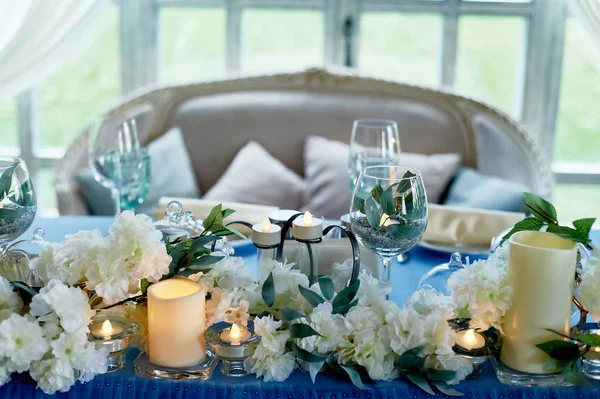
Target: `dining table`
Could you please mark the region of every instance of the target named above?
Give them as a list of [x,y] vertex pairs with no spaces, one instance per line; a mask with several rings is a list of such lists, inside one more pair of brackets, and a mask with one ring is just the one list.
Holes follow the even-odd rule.
[[[349,382],[327,373],[319,373],[314,384],[311,380],[309,373],[296,369],[287,380],[280,382],[266,382],[254,375],[233,378],[222,375],[217,367],[210,378],[204,381],[196,380],[153,379],[135,376],[133,364],[140,351],[136,349],[128,349],[126,366],[117,372],[99,375],[87,383],[77,383],[68,392],[52,395],[58,398],[97,398],[182,399],[191,398],[214,399],[219,398],[316,399],[414,399],[432,396],[403,378],[390,381],[378,381],[361,390]],[[491,362],[487,361],[479,378],[462,381],[455,388],[468,399],[600,399],[600,382],[590,381],[590,386],[550,387],[524,387],[504,385],[496,378]],[[434,266],[449,261],[449,254],[417,246],[411,250],[407,261],[393,264],[391,272],[392,291],[389,299],[400,305],[417,288],[420,278]],[[114,218],[90,216],[63,216],[56,218],[37,218],[22,238],[31,237],[35,228],[43,228],[45,241],[62,241],[66,235],[82,230],[98,229],[106,235]],[[48,398],[27,374],[13,375],[13,380],[0,388],[0,399],[35,398]],[[256,249],[250,242],[235,244],[236,256],[242,256],[250,268],[256,273]],[[600,240],[600,231],[594,230],[591,235],[596,245]],[[472,261],[485,258],[481,255],[465,254]],[[448,397],[440,392],[439,397]]]

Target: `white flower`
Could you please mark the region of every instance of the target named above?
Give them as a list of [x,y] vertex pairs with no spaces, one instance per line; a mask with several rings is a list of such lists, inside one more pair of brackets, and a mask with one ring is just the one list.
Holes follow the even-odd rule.
[[91,290],[96,291],[96,294],[101,297],[106,304],[111,305],[128,297],[130,290],[130,279],[127,271],[124,266],[124,258],[107,250],[97,256],[95,263],[88,268],[85,275],[87,279],[87,287]]
[[69,361],[71,365],[84,350],[87,344],[87,335],[82,333],[68,334],[70,333],[62,333],[58,338],[50,343],[54,357],[58,359],[63,359]]
[[231,290],[231,291],[215,287],[211,293],[211,299],[206,302],[206,307],[207,325],[210,326],[222,318],[225,314],[227,312],[234,308],[238,307],[243,293],[243,291],[238,289]]
[[369,375],[373,379],[384,380],[388,381],[397,377],[398,373],[394,366],[395,355],[391,348],[388,334],[386,328],[379,331],[371,330],[353,331],[343,340],[336,353],[339,364],[353,364],[357,363],[365,367]]
[[[352,275],[353,263],[353,259],[351,258],[346,260],[342,263],[334,263],[332,269],[331,276],[334,286],[335,292],[339,292],[347,286]],[[365,264],[361,263],[360,268],[360,272],[364,271],[368,274],[370,274],[370,268]]]
[[290,337],[290,330],[278,331],[276,330],[281,327],[283,321],[275,321],[270,315],[259,318],[255,318],[254,325],[255,333],[262,338],[258,346],[267,351],[274,356],[283,355],[287,341]]
[[0,277],[0,321],[10,317],[11,313],[20,312],[23,307],[23,303],[19,295],[15,292],[7,279],[1,276]]
[[259,265],[260,275],[264,276],[260,283],[261,286],[268,277],[271,272],[273,277],[276,294],[279,295],[287,294],[291,292],[298,292],[298,285],[305,287],[309,286],[308,277],[297,269],[294,269],[295,264],[293,263],[288,264],[287,262],[280,263],[275,260],[268,258],[263,258]]
[[347,330],[341,316],[332,314],[332,306],[330,302],[325,302],[316,306],[310,316],[310,321],[308,324],[322,336],[312,336],[304,338],[298,340],[298,345],[303,349],[312,352],[316,349],[319,353],[328,353],[334,351],[339,344],[343,341],[343,336],[348,334]]
[[214,264],[211,269],[206,275],[213,277],[218,287],[226,289],[243,288],[249,287],[254,285],[253,272],[246,266],[244,258],[240,257],[225,257],[224,259]]
[[600,320],[600,249],[595,249],[589,261],[583,265],[581,276],[582,281],[577,293],[579,298],[585,309],[589,311],[592,317],[596,320]]
[[103,374],[107,372],[107,359],[108,351],[104,348],[97,350],[92,342],[88,344],[75,360],[73,364],[74,368],[79,371],[78,381],[84,383],[93,379],[98,374]]
[[49,347],[47,342],[44,338],[43,331],[37,322],[29,316],[24,317],[13,313],[9,318],[0,323],[0,355],[9,359],[8,369],[12,371],[23,372],[27,370],[32,362],[41,359],[48,350]]
[[405,305],[406,306],[413,309],[420,314],[426,316],[432,313],[439,313],[444,319],[449,320],[457,316],[456,305],[452,297],[442,295],[431,289],[421,288],[406,300]]
[[37,382],[39,388],[46,394],[51,395],[58,391],[66,393],[75,382],[75,377],[74,370],[68,360],[62,359],[52,358],[50,359],[33,362],[31,366],[30,373],[31,377]]
[[358,306],[370,306],[385,301],[387,296],[391,291],[391,286],[388,284],[382,284],[376,278],[364,271],[361,271],[359,275],[360,286],[356,296],[358,299]]
[[369,307],[357,306],[353,306],[350,310],[343,318],[346,328],[352,333],[367,331],[378,331],[382,326],[385,320],[381,314]]
[[248,302],[244,300],[240,300],[238,307],[232,308],[227,312],[223,316],[224,321],[231,324],[237,323],[246,327],[249,316],[248,310],[249,306]]
[[424,345],[424,321],[422,316],[413,309],[408,308],[398,309],[389,313],[386,317],[388,334],[390,338],[390,346],[396,354],[401,355],[409,350]]
[[463,316],[471,318],[470,326],[477,329],[486,330],[493,326],[500,331],[504,316],[512,303],[512,288],[508,284],[506,266],[499,262],[493,257],[487,260],[478,260],[453,273],[448,280],[448,287],[457,303],[459,313]]
[[456,339],[456,334],[445,319],[440,314],[433,313],[425,317],[423,329],[424,331],[424,343],[421,352],[423,354],[447,355],[453,353],[452,348],[454,346]]
[[263,377],[265,382],[272,381],[285,381],[296,367],[296,360],[294,354],[290,351],[286,352],[279,356],[265,355],[263,352],[264,349],[259,346],[250,360],[251,366],[250,371],[256,374],[257,377]]
[[143,351],[148,351],[148,315],[147,302],[138,303],[136,304],[130,302],[125,304],[124,304],[122,308],[125,318],[133,321],[137,323],[139,327],[138,331],[132,338],[131,345]]
[[452,354],[432,356],[427,356],[425,360],[425,369],[447,370],[456,371],[456,377],[452,380],[446,382],[450,385],[454,385],[465,379],[473,370],[473,365],[472,360],[453,353]]
[[0,359],[0,387],[10,381],[12,372],[9,370],[5,360]]
[[46,287],[42,288],[38,294],[33,297],[30,314],[39,318],[40,321],[52,321],[56,315],[59,318],[61,327],[67,332],[72,333],[82,329],[85,333],[89,331],[88,326],[91,322],[91,318],[95,313],[90,307],[87,297],[81,289],[67,286],[62,284],[59,280],[51,280]]

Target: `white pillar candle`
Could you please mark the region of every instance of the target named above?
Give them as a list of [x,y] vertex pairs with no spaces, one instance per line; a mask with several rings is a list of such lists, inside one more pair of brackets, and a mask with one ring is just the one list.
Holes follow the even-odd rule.
[[266,247],[275,246],[279,244],[281,240],[281,229],[279,226],[272,224],[269,220],[269,218],[265,218],[262,223],[256,224],[252,226],[252,233],[251,238],[253,243],[259,246],[264,246]]
[[313,240],[318,239],[322,237],[322,221],[319,219],[315,219],[308,211],[302,216],[298,217],[293,221],[292,228],[292,234],[295,239],[304,240]]
[[513,289],[513,297],[512,304],[505,317],[503,328],[505,336],[501,350],[500,357],[503,363],[516,370],[529,373],[544,374],[558,371],[543,368],[549,357],[535,345],[548,341],[560,339],[558,335],[547,330],[550,329],[568,335],[577,254],[574,242],[546,232],[523,231],[515,234],[509,240],[508,280]]
[[148,353],[150,362],[161,366],[178,368],[193,366],[198,364],[205,360],[206,354],[206,348],[204,336],[205,328],[205,291],[201,286],[190,280],[176,278],[167,280],[151,285],[148,290],[148,332],[149,348]]

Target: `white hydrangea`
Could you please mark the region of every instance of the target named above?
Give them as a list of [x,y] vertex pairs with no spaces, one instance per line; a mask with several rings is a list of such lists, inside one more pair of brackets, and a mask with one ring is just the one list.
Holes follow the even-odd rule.
[[87,286],[89,289],[95,291],[98,296],[102,298],[105,303],[109,305],[116,303],[128,297],[130,291],[135,294],[139,280],[134,282],[134,286],[130,286],[130,279],[124,266],[123,261],[125,254],[112,253],[107,250],[97,256],[95,263],[88,268],[86,272]]
[[0,356],[8,359],[7,366],[9,371],[23,372],[27,370],[32,362],[42,358],[49,348],[47,341],[44,338],[44,331],[35,320],[30,316],[21,316],[13,313],[9,318],[0,323]]
[[65,359],[51,358],[31,363],[30,375],[37,383],[39,388],[46,394],[51,395],[58,391],[66,393],[75,382],[75,372],[70,362]]
[[454,353],[452,349],[456,341],[456,334],[442,315],[433,312],[425,317],[423,328],[424,334],[424,344],[420,354],[428,355],[432,354],[439,355],[446,355]]
[[343,341],[343,336],[347,335],[348,332],[341,316],[332,314],[333,307],[330,302],[325,302],[316,306],[309,317],[309,321],[304,321],[320,334],[320,336],[316,335],[304,338],[298,340],[297,344],[303,349],[309,352],[317,351],[324,354],[334,351],[339,344]]
[[78,381],[84,383],[90,381],[98,374],[103,374],[107,372],[107,358],[108,352],[106,348],[96,349],[94,343],[88,343],[76,359],[74,359],[73,366],[79,372]]
[[217,287],[210,292],[211,298],[206,303],[206,307],[207,327],[215,323],[222,318],[229,311],[234,308],[239,307],[240,302],[244,293],[241,289],[226,290]]
[[386,315],[388,335],[390,338],[390,346],[397,355],[402,355],[407,351],[420,346],[424,345],[425,334],[424,333],[424,321],[421,315],[411,308],[406,308],[402,309],[396,309]]
[[11,376],[12,372],[8,369],[8,365],[6,360],[2,359],[0,359],[0,387],[5,384],[7,383],[11,380]]
[[449,320],[457,316],[456,304],[453,298],[449,296],[445,296],[431,289],[421,288],[411,295],[405,302],[405,306],[413,309],[420,314],[426,316],[432,313],[439,313],[444,319]]
[[254,280],[252,271],[246,266],[244,258],[240,257],[225,257],[224,259],[214,264],[207,275],[213,278],[217,286],[225,289],[244,288],[254,286]]
[[309,287],[309,282],[308,277],[297,269],[294,269],[295,263],[288,263],[285,261],[281,263],[269,258],[263,258],[259,265],[260,276],[263,276],[260,282],[261,287],[271,272],[272,273],[276,292],[277,295],[283,295],[298,291],[298,285],[305,287]]
[[261,337],[259,345],[274,354],[279,353],[283,353],[287,342],[290,337],[290,330],[278,331],[282,324],[282,321],[274,320],[270,315],[259,318],[255,318],[254,323],[254,328],[257,335]]
[[13,313],[21,311],[23,307],[23,303],[19,295],[15,292],[7,279],[1,276],[0,277],[0,321],[7,319]]
[[263,377],[265,381],[283,381],[287,379],[296,366],[295,356],[292,352],[286,350],[286,344],[290,336],[289,330],[281,331],[276,330],[282,326],[282,321],[276,321],[270,316],[254,319],[254,325],[256,334],[262,338],[256,349],[254,354],[249,360],[250,370],[259,377]]
[[595,320],[600,320],[600,249],[595,249],[592,253],[590,259],[583,266],[581,274],[581,284],[578,289],[577,295],[583,306]]
[[492,327],[502,331],[501,326],[503,319],[511,304],[513,291],[508,282],[506,264],[498,261],[496,257],[492,257],[486,260],[478,260],[453,273],[448,280],[448,287],[457,303],[459,313],[463,316],[471,318],[470,326],[477,329],[486,330]]
[[[334,263],[332,267],[331,277],[334,285],[335,292],[339,292],[347,286],[350,279],[352,275],[353,267],[353,259],[351,258],[346,260],[342,263]],[[363,271],[371,275],[369,266],[365,264],[361,263],[360,268],[360,272]]]
[[386,300],[386,295],[389,295],[391,291],[391,286],[388,284],[383,284],[378,280],[366,271],[361,271],[358,278],[360,282],[360,287],[357,293],[358,303],[359,306],[368,306],[380,303]]

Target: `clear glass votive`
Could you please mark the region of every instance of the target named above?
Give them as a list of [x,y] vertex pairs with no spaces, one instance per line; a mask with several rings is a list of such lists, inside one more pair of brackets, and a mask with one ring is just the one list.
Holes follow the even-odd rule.
[[253,331],[253,323],[249,321],[245,328],[249,334],[245,337],[241,336],[239,341],[227,341],[223,339],[223,335],[229,331],[232,327],[229,323],[223,322],[216,323],[208,328],[205,334],[207,344],[218,356],[220,360],[220,370],[222,374],[228,377],[240,377],[248,375],[249,371],[246,366],[246,359],[253,355],[257,346],[260,341],[260,337]]
[[488,336],[484,333],[482,333],[468,327],[464,328],[457,324],[452,325],[457,335],[457,339],[453,349],[456,354],[472,361],[473,367],[472,373],[467,376],[467,379],[476,379],[481,375],[484,363],[493,355],[496,346],[494,343],[496,339],[491,339],[495,336]]
[[95,344],[96,349],[105,348],[109,353],[107,359],[108,373],[118,371],[124,367],[126,359],[126,352],[133,334],[137,333],[139,327],[137,323],[129,321],[122,317],[104,313],[101,312],[92,319],[88,340]]
[[[581,368],[582,373],[587,377],[594,380],[600,380],[600,347],[591,347],[589,351],[583,355],[582,359]],[[584,323],[576,325],[572,329],[572,335],[587,334],[600,335],[600,325],[597,323]]]

